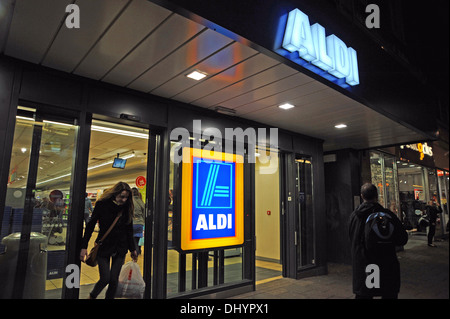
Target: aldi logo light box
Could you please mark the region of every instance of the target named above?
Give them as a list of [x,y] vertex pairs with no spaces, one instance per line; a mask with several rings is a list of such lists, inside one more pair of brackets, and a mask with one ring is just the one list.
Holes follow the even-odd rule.
[[182,194],[180,238],[180,247],[182,251],[202,250],[214,248],[242,245],[244,240],[243,189],[243,157],[240,155],[189,148],[183,148],[182,179]]

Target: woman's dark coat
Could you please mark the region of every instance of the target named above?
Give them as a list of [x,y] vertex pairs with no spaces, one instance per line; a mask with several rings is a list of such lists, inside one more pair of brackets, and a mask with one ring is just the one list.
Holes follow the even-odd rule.
[[96,242],[100,240],[110,227],[120,211],[124,210],[124,211],[115,226],[101,245],[98,251],[98,256],[107,257],[117,254],[120,256],[125,256],[128,250],[131,252],[136,250],[133,234],[133,226],[129,219],[126,209],[122,206],[115,204],[111,198],[103,201],[97,201],[90,220],[86,226],[85,233],[82,242],[82,248],[87,248],[93,231],[98,220],[99,223],[99,231]]

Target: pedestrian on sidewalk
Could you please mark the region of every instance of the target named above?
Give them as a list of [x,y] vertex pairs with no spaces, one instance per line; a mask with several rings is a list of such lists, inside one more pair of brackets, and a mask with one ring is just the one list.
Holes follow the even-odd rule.
[[426,207],[426,213],[429,221],[428,238],[428,246],[432,247],[436,247],[436,246],[433,242],[433,238],[435,235],[437,218],[439,213],[442,213],[442,208],[436,203],[432,200],[430,200],[428,205]]
[[353,273],[353,290],[356,299],[371,299],[376,296],[380,296],[384,299],[397,299],[400,288],[400,267],[396,253],[396,246],[402,246],[406,244],[408,240],[408,235],[403,225],[394,213],[382,207],[378,202],[378,190],[373,184],[367,183],[361,187],[361,196],[364,202],[350,215],[349,233],[351,244],[351,249]]

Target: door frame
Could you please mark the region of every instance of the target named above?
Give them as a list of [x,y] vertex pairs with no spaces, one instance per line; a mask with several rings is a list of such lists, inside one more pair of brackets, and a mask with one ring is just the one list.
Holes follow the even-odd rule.
[[[300,224],[297,204],[299,200],[296,190],[296,179],[297,174],[295,161],[297,157],[309,157],[312,161],[312,156],[300,154],[293,152],[286,152],[280,151],[280,202],[281,220],[280,220],[282,271],[283,277],[297,279],[300,277],[299,273],[305,270],[317,267],[317,264],[306,265],[300,268],[298,264],[298,258],[300,242],[299,238],[300,234]],[[313,219],[313,251],[316,259],[315,219]],[[312,187],[313,196],[314,198],[314,187]],[[314,217],[314,206],[312,213]]]

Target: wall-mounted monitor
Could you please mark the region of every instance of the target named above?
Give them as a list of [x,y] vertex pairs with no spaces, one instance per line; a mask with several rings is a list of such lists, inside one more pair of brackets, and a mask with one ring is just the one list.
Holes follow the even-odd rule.
[[127,161],[128,160],[120,158],[116,157],[118,158],[114,158],[114,161],[112,165],[113,168],[117,168],[124,169]]

